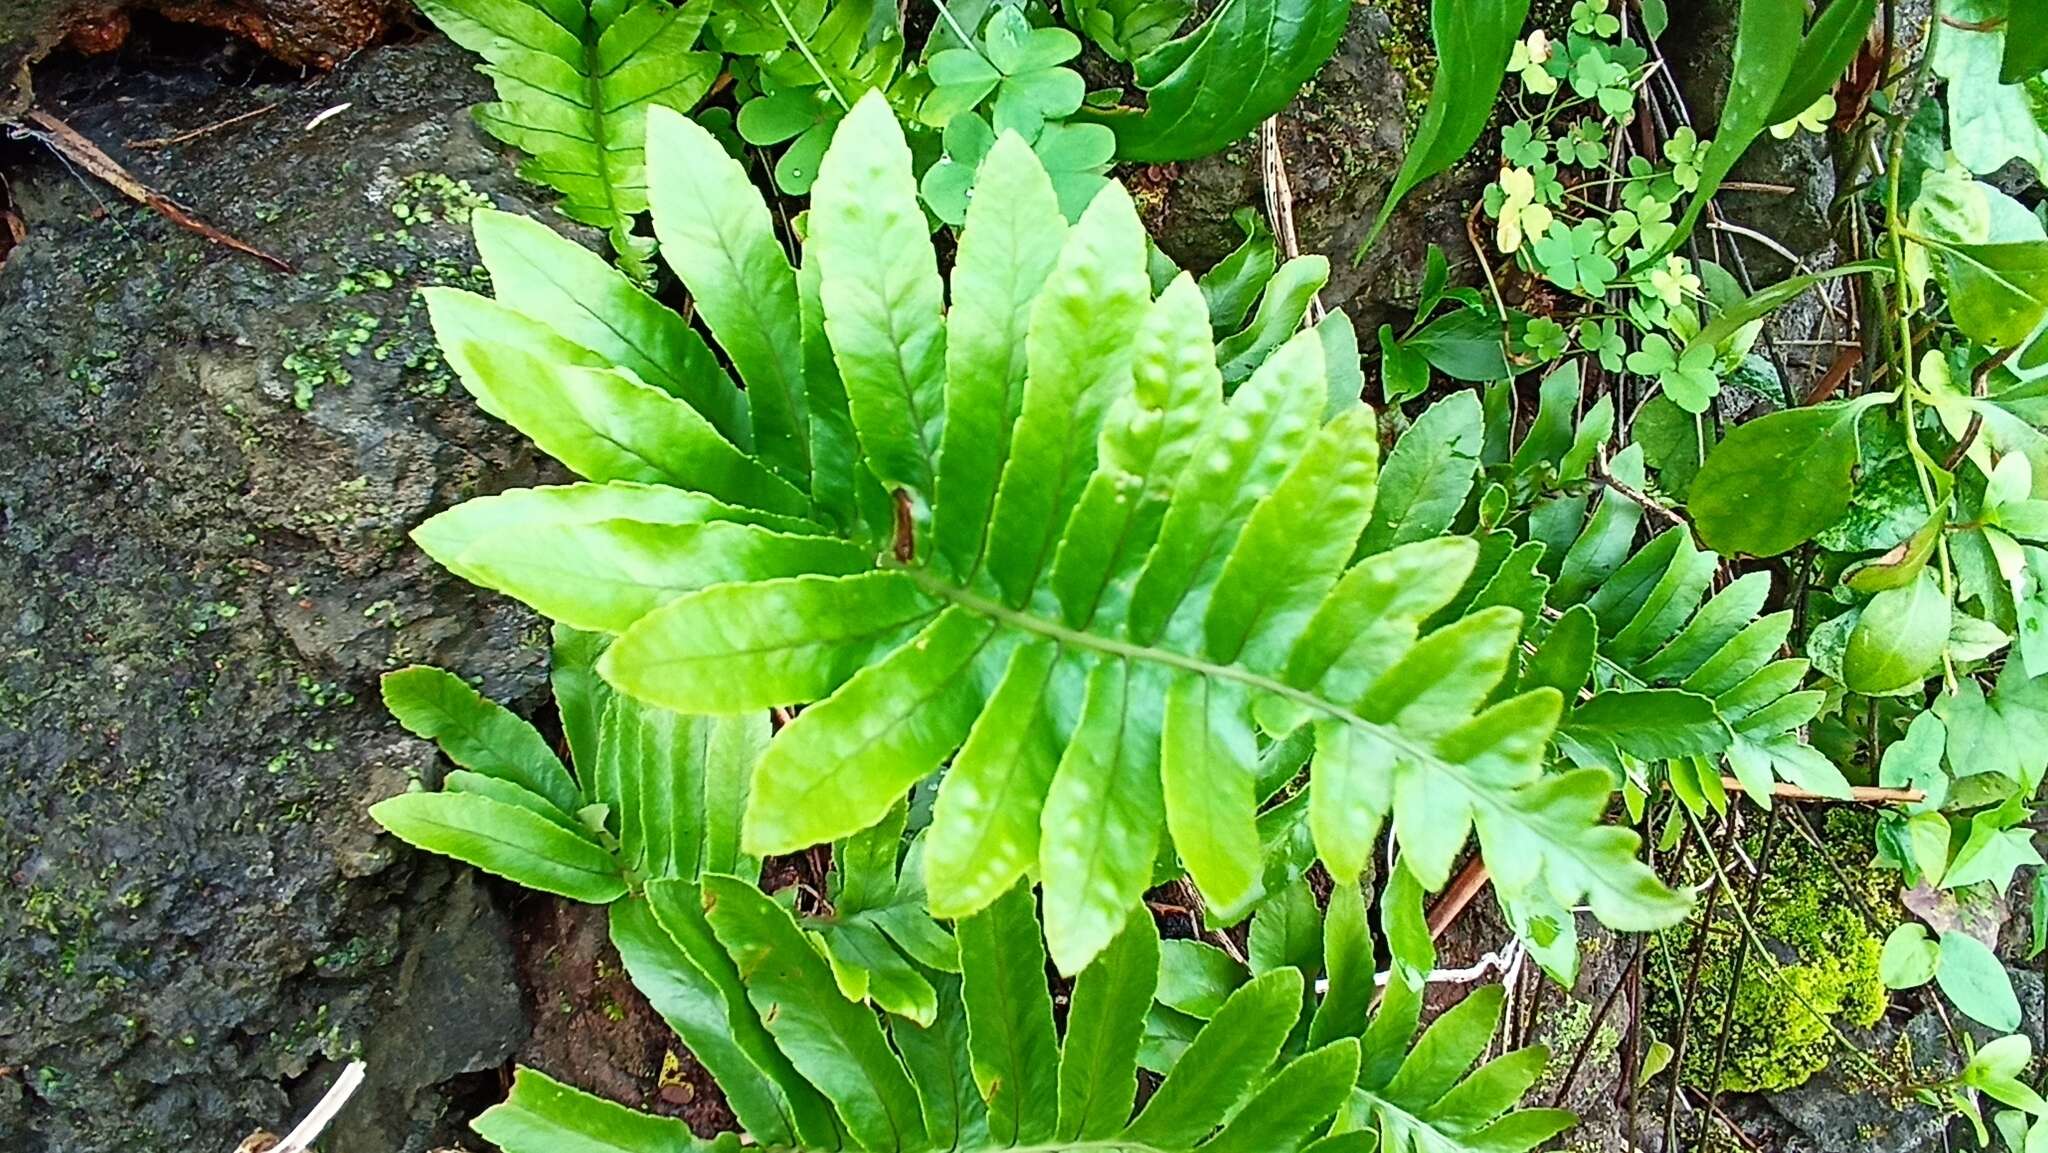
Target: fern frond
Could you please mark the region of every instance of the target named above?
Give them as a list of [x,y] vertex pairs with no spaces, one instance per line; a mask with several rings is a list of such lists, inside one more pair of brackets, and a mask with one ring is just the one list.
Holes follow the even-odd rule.
[[[1433,961],[1416,882],[1401,870],[1383,896],[1383,925],[1396,950],[1394,978],[1376,1015],[1373,940],[1359,888],[1338,886],[1326,920],[1311,896],[1262,908],[1252,921],[1255,941],[1300,937],[1310,954],[1236,975],[1217,989],[1154,1093],[1136,1108],[1141,1028],[1187,980],[1182,969],[1198,942],[1160,940],[1148,913],[1138,912],[1073,984],[1063,1030],[1056,1026],[1040,921],[1029,886],[1019,885],[959,925],[958,978],[926,968],[937,994],[930,1020],[874,1011],[844,996],[833,978],[834,954],[806,941],[801,921],[747,881],[707,874],[700,885],[667,880],[614,907],[614,934],[635,982],[681,1031],[688,1003],[729,1008],[735,1033],[710,1054],[684,1033],[748,1126],[747,1139],[757,1147],[889,1151],[980,1150],[1267,1153],[1366,1148],[1347,1134],[1378,1133],[1383,1148],[1441,1153],[1524,1153],[1575,1121],[1567,1111],[1515,1108],[1547,1061],[1541,1047],[1513,1052],[1468,1073],[1499,1025],[1501,990],[1480,989],[1416,1037],[1422,982]],[[562,1147],[632,1153],[732,1147],[730,1135],[702,1145],[668,1121],[638,1114],[522,1068],[508,1100],[477,1119],[477,1130],[509,1153],[553,1153]],[[1325,993],[1311,983],[1323,968],[1330,974]],[[768,1128],[754,1128],[765,1101]]]
[[[770,461],[713,438],[692,397],[733,398],[729,383],[704,380],[689,398],[642,384],[635,373],[509,357],[499,345],[581,344],[554,314],[511,318],[516,338],[442,325],[452,364],[485,405],[595,482],[545,517],[511,518],[501,503],[461,506],[421,526],[417,540],[451,568],[580,626],[619,634],[598,668],[623,692],[680,712],[730,715],[805,704],[756,767],[744,836],[750,853],[780,853],[850,837],[884,819],[912,786],[950,761],[921,852],[932,912],[948,919],[974,914],[1034,868],[1044,881],[1053,958],[1069,974],[1087,967],[1138,903],[1166,837],[1218,910],[1248,909],[1263,885],[1254,772],[1261,745],[1310,725],[1319,747],[1308,785],[1317,849],[1339,874],[1354,875],[1387,820],[1423,881],[1440,887],[1474,828],[1500,883],[1633,929],[1670,923],[1686,906],[1634,857],[1634,834],[1602,823],[1610,788],[1603,769],[1546,775],[1543,762],[1562,704],[1556,689],[1503,690],[1523,621],[1514,608],[1452,605],[1479,552],[1468,541],[1420,542],[1353,560],[1380,495],[1372,414],[1351,401],[1330,418],[1330,370],[1321,329],[1233,346],[1246,378],[1231,392],[1201,292],[1185,275],[1152,296],[1143,231],[1127,194],[1113,185],[1068,229],[1042,166],[1021,139],[998,142],[980,178],[1009,195],[975,197],[963,233],[949,309],[901,130],[877,93],[850,114],[824,158],[801,271],[761,238],[767,214],[736,164],[701,127],[662,111],[650,117],[653,199],[666,254],[746,382],[756,445],[787,434],[794,450]],[[695,491],[647,521],[624,507],[619,481]],[[1299,317],[1307,289],[1269,292],[1274,316]],[[808,476],[802,429],[787,413],[812,413]],[[1321,280],[1313,266],[1287,279],[1304,287]]]
[[455,42],[483,57],[499,99],[475,110],[479,123],[492,135],[526,154],[520,174],[563,193],[562,213],[606,232],[627,267],[640,268],[652,251],[652,243],[633,233],[634,216],[647,210],[644,141],[647,109],[656,105],[687,112],[707,92],[720,70],[720,54],[693,50],[712,0],[589,0],[481,0],[422,0],[421,9]]
[[[1541,1045],[1508,1052],[1473,1069],[1498,1030],[1504,1002],[1501,986],[1476,989],[1417,1035],[1427,978],[1437,959],[1423,910],[1421,888],[1405,866],[1397,865],[1380,897],[1382,936],[1390,944],[1391,964],[1385,991],[1369,1024],[1360,1021],[1363,1050],[1368,1054],[1348,1103],[1332,1131],[1374,1130],[1387,1153],[1527,1153],[1576,1123],[1576,1116],[1565,1110],[1515,1108],[1543,1072],[1549,1055]],[[1371,945],[1356,892],[1345,886],[1332,894],[1326,950],[1332,975],[1325,1005],[1351,1003],[1358,1021],[1374,995]]]
[[[470,767],[450,774],[442,792],[411,793],[373,807],[373,815],[402,838],[547,891],[609,906],[611,939],[633,982],[715,1079],[753,1145],[773,1149],[1110,1149],[1148,1153],[1279,1153],[1352,1147],[1343,1135],[1372,1128],[1393,1148],[1517,1153],[1570,1123],[1569,1113],[1511,1111],[1545,1064],[1542,1050],[1516,1052],[1464,1076],[1500,1020],[1499,989],[1479,991],[1416,1038],[1423,982],[1434,963],[1419,885],[1401,865],[1382,895],[1382,933],[1393,949],[1393,980],[1377,1012],[1374,947],[1361,887],[1337,885],[1326,916],[1305,879],[1292,880],[1251,913],[1249,970],[1196,940],[1161,941],[1149,911],[1139,907],[1072,984],[1062,1029],[1056,1026],[1041,917],[1029,882],[1019,882],[948,933],[924,911],[917,864],[923,832],[907,836],[908,804],[900,803],[879,823],[834,846],[826,914],[805,916],[756,887],[757,863],[736,854],[745,776],[765,734],[760,718],[684,718],[612,693],[589,674],[605,638],[558,629],[553,672],[569,744],[592,767],[578,778],[561,765],[533,728],[440,669],[411,668],[385,677],[385,696],[400,719]],[[645,1117],[522,1069],[506,1102],[477,1120],[478,1130],[509,1153],[735,1148],[731,1137],[703,1146],[667,1120]],[[1166,1015],[1184,1024],[1182,1045],[1164,1062],[1145,1038]],[[1140,1063],[1163,1075],[1157,1091],[1137,1109]],[[430,826],[414,819],[418,801],[447,802],[446,819]],[[519,782],[568,793],[568,812]],[[570,875],[608,881],[603,888],[561,883]]]
[[1559,749],[1576,763],[1626,772],[1645,762],[1667,764],[1673,785],[1690,804],[1723,804],[1718,763],[1722,756],[1758,804],[1770,805],[1770,783],[1779,778],[1823,794],[1847,797],[1847,782],[1826,758],[1799,739],[1798,730],[1819,713],[1825,693],[1804,688],[1809,662],[1780,655],[1793,624],[1790,611],[1764,612],[1771,591],[1769,574],[1750,572],[1716,591],[1717,558],[1697,545],[1689,526],[1670,526],[1638,549],[1635,543],[1646,511],[1627,493],[1644,491],[1642,451],[1632,444],[1605,466],[1617,484],[1597,485],[1597,499],[1586,486],[1595,451],[1613,429],[1613,409],[1604,397],[1573,427],[1580,386],[1575,365],[1546,379],[1540,408],[1529,432],[1496,480],[1528,505],[1519,533],[1540,562],[1524,581],[1553,621],[1526,677],[1551,685],[1574,701],[1556,735]]

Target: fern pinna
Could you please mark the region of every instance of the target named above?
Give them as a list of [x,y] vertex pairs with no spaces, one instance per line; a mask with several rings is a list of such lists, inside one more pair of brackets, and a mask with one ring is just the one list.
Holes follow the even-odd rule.
[[[710,875],[698,883],[667,880],[614,908],[614,934],[636,982],[665,1013],[683,1012],[701,959],[731,978],[732,1003],[758,1064],[723,1063],[716,1076],[748,1130],[700,1141],[681,1121],[642,1114],[521,1068],[507,1100],[476,1118],[476,1131],[509,1153],[682,1153],[697,1150],[1030,1151],[1046,1153],[1526,1153],[1576,1121],[1567,1110],[1513,1108],[1543,1072],[1549,1054],[1535,1046],[1479,1063],[1500,1021],[1504,997],[1497,986],[1474,993],[1418,1034],[1422,973],[1397,958],[1383,1003],[1368,1015],[1375,988],[1372,945],[1356,888],[1338,890],[1323,941],[1333,978],[1319,995],[1299,967],[1271,967],[1229,991],[1134,1117],[1144,1016],[1162,982],[1161,942],[1148,914],[1136,914],[1072,986],[1060,1030],[1045,977],[1045,952],[1029,889],[1020,885],[960,924],[958,977],[947,977],[933,1022],[876,1014],[833,991],[826,961],[776,901],[738,878]],[[1419,891],[1410,880],[1413,922],[1420,924]]]
[[447,567],[572,627],[617,635],[598,671],[622,692],[685,713],[731,715],[807,704],[773,739],[754,772],[743,835],[750,854],[786,853],[859,833],[947,761],[922,862],[932,912],[943,919],[973,915],[1031,873],[1043,883],[1050,953],[1062,972],[1080,972],[1116,936],[1168,843],[1216,910],[1248,909],[1261,885],[1254,765],[1262,741],[1309,727],[1317,749],[1306,787],[1316,847],[1333,874],[1355,877],[1387,818],[1415,876],[1440,888],[1474,827],[1503,894],[1545,907],[1586,905],[1615,928],[1669,925],[1687,905],[1634,856],[1635,834],[1603,822],[1612,780],[1604,769],[1546,773],[1545,756],[1563,704],[1557,689],[1503,690],[1523,626],[1514,607],[1481,607],[1421,636],[1473,571],[1478,547],[1457,537],[1363,552],[1378,490],[1373,413],[1330,389],[1322,326],[1286,339],[1226,396],[1203,296],[1189,276],[1151,291],[1145,233],[1122,187],[1109,185],[1070,229],[1031,149],[1006,139],[985,160],[952,271],[950,309],[900,129],[881,96],[868,96],[843,123],[822,163],[800,268],[786,258],[758,192],[706,131],[659,108],[649,111],[650,196],[660,248],[745,388],[735,388],[693,328],[575,246],[527,222],[481,213],[476,227],[498,301],[442,290],[431,301],[442,348],[478,401],[587,480],[459,505],[420,527],[414,538]]
[[[1671,523],[1640,548],[1635,545],[1647,511],[1638,500],[1645,486],[1642,450],[1632,444],[1601,466],[1601,484],[1589,485],[1596,454],[1614,428],[1614,405],[1603,396],[1574,424],[1581,393],[1578,367],[1567,365],[1542,382],[1540,407],[1523,439],[1486,469],[1489,491],[1479,506],[1515,509],[1486,534],[1480,571],[1497,584],[1495,598],[1527,606],[1533,652],[1523,682],[1554,685],[1570,700],[1556,743],[1574,763],[1607,767],[1649,788],[1644,767],[1661,764],[1672,787],[1697,812],[1706,804],[1726,809],[1718,761],[1723,756],[1746,793],[1768,808],[1777,778],[1822,795],[1848,798],[1848,782],[1826,756],[1800,740],[1799,730],[1818,715],[1826,694],[1804,687],[1810,662],[1780,655],[1794,624],[1789,610],[1764,613],[1772,587],[1769,573],[1748,573],[1715,588],[1719,567],[1714,554],[1699,548],[1690,525]],[[1473,444],[1481,439],[1479,406],[1467,396],[1416,423],[1426,438],[1411,450],[1434,460],[1448,455],[1429,443],[1461,434]],[[1410,452],[1406,437],[1393,456]],[[1477,460],[1465,468],[1467,488]]]
[[647,109],[657,106],[687,111],[712,88],[723,61],[718,52],[694,50],[711,6],[708,0],[687,0],[678,7],[667,0],[422,0],[421,8],[452,41],[482,56],[499,100],[476,108],[477,121],[492,135],[527,154],[520,174],[563,193],[562,213],[606,232],[624,265],[641,272],[652,245],[633,233],[634,217],[648,208],[642,147]]

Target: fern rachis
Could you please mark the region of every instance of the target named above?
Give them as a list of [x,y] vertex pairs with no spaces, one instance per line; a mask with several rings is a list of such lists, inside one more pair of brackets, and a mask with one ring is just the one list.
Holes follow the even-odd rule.
[[[619,634],[599,669],[619,689],[682,712],[734,714],[807,703],[757,766],[745,828],[750,852],[783,852],[850,836],[880,820],[912,785],[947,763],[923,868],[933,910],[948,918],[973,914],[1035,868],[1044,878],[1052,956],[1069,973],[1087,966],[1137,903],[1164,835],[1218,910],[1246,909],[1260,888],[1253,766],[1260,745],[1312,724],[1323,745],[1309,779],[1322,856],[1348,872],[1387,817],[1420,879],[1440,887],[1474,824],[1503,888],[1567,906],[1585,899],[1611,924],[1637,929],[1667,923],[1685,908],[1633,855],[1633,834],[1601,823],[1610,787],[1603,769],[1546,775],[1545,754],[1561,705],[1555,689],[1499,694],[1520,628],[1507,607],[1425,630],[1459,593],[1456,572],[1425,576],[1401,615],[1386,617],[1390,580],[1423,567],[1384,547],[1351,563],[1380,495],[1371,413],[1332,394],[1321,328],[1283,340],[1226,396],[1203,296],[1186,276],[1153,295],[1142,228],[1122,188],[1107,187],[1070,229],[1031,149],[1007,138],[991,151],[980,178],[1009,194],[971,203],[948,307],[900,131],[880,96],[869,96],[842,124],[821,170],[803,262],[789,263],[746,176],[706,132],[661,109],[650,113],[652,200],[664,250],[749,390],[701,377],[651,388],[556,316],[492,307],[489,331],[466,319],[488,303],[450,293],[435,297],[435,323],[457,372],[493,412],[534,436],[591,481],[519,516],[502,497],[450,510],[416,534],[449,567],[579,626]],[[609,290],[595,298],[626,330],[656,324],[653,302]],[[491,266],[502,298],[553,297],[521,287],[555,265]],[[721,438],[728,401],[743,400],[747,444]]]

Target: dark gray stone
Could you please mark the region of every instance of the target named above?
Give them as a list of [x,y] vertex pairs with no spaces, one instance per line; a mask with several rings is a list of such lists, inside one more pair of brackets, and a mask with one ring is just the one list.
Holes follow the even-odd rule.
[[[1699,236],[1702,255],[1724,254],[1721,262],[1734,271],[1738,252],[1760,289],[1797,271],[1778,249],[1789,251],[1812,268],[1833,264],[1834,235],[1829,213],[1837,191],[1837,170],[1830,150],[1841,138],[1802,132],[1785,141],[1765,133],[1752,144],[1728,180],[1792,189],[1790,193],[1722,190],[1715,202],[1727,223],[1770,237],[1777,247],[1732,233],[1715,234],[1703,220]],[[1662,43],[1690,117],[1702,138],[1714,137],[1730,83],[1740,0],[1703,0],[1699,3],[1671,5],[1672,25]]]
[[[1425,4],[1367,3],[1353,6],[1347,31],[1330,63],[1281,116],[1280,135],[1301,251],[1326,255],[1333,274],[1322,299],[1329,308],[1346,308],[1369,342],[1373,328],[1401,306],[1411,306],[1420,287],[1427,245],[1438,243],[1464,278],[1477,280],[1465,216],[1492,174],[1492,149],[1481,146],[1469,161],[1411,193],[1369,253],[1359,252],[1403,162],[1413,119],[1426,99],[1433,69]],[[1242,238],[1230,217],[1240,206],[1264,203],[1258,141],[1251,137],[1220,154],[1184,163],[1150,181],[1144,173],[1127,176],[1147,211],[1147,222],[1165,250],[1188,267],[1202,270],[1222,257]]]
[[[1861,1061],[1841,1056],[1803,1085],[1759,1098],[1775,1127],[1784,1129],[1783,1153],[1828,1153],[1851,1148],[1870,1153],[1931,1153],[1973,1145],[1963,1122],[1918,1102],[1896,1099],[1877,1084]],[[1892,1079],[1928,1083],[1955,1075],[1962,1065],[1940,1016],[1931,1009],[1922,1009],[1900,1026],[1889,1018],[1871,1030],[1852,1030],[1848,1037],[1864,1052],[1896,1071]],[[2037,972],[2009,969],[2021,1010],[2022,1028],[2039,1052],[2043,1043],[2044,998],[2042,977]],[[2000,1035],[1949,1009],[1949,1020],[1980,1046]],[[1933,996],[1932,990],[1904,996]]]
[[[435,770],[431,748],[400,733],[376,700],[379,672],[418,659],[462,670],[498,699],[533,699],[544,681],[545,635],[531,616],[440,573],[403,536],[428,513],[480,492],[556,478],[514,434],[480,415],[435,356],[416,287],[478,279],[463,217],[474,202],[544,212],[467,115],[488,88],[454,46],[436,42],[381,51],[313,84],[237,89],[206,70],[48,69],[37,79],[43,104],[202,217],[293,262],[290,276],[183,231],[23,144],[5,173],[29,232],[0,274],[0,856],[0,1067],[0,1149],[21,1153],[228,1149],[258,1126],[280,1132],[347,1058],[369,1059],[371,1086],[325,1147],[332,1153],[414,1153],[451,1134],[438,1082],[501,1062],[525,1035],[501,916],[475,881],[381,837],[363,810]],[[173,135],[275,101],[275,111],[162,151],[129,150],[123,141]],[[312,130],[317,112],[350,105]]]
[[[512,1057],[527,1028],[515,964],[507,946],[508,920],[486,892],[480,873],[456,871],[432,923],[420,925],[398,960],[388,986],[389,1000],[368,1024],[360,1045],[368,1073],[362,1090],[329,1131],[326,1145],[334,1150],[398,1150],[438,1125],[446,1104],[439,1087],[463,1074],[496,1068]],[[320,1077],[318,1085],[309,1084],[299,1107],[308,1108],[326,1080]]]
[[[1868,1071],[1854,1059],[1841,1057],[1798,1087],[1765,1096],[1762,1100],[1786,1129],[1783,1147],[1787,1153],[1809,1153],[1853,1149],[1876,1153],[1926,1153],[1943,1148],[1950,1121],[1942,1112],[1915,1102],[1894,1100],[1868,1083]],[[1933,1078],[1951,1072],[1953,1064],[1943,1060],[1949,1045],[1938,1016],[1925,1010],[1909,1020],[1902,1029],[1888,1021],[1855,1038],[1864,1052],[1889,1060],[1903,1034],[1916,1071]]]

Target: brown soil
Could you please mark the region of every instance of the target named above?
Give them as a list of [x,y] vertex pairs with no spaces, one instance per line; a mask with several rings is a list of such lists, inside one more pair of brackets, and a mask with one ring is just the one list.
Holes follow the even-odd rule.
[[526,895],[514,906],[514,943],[522,985],[529,999],[533,1032],[516,1060],[578,1088],[647,1111],[683,1119],[700,1137],[737,1129],[737,1122],[707,1072],[692,1057],[630,981],[608,938],[606,914],[600,908]]

